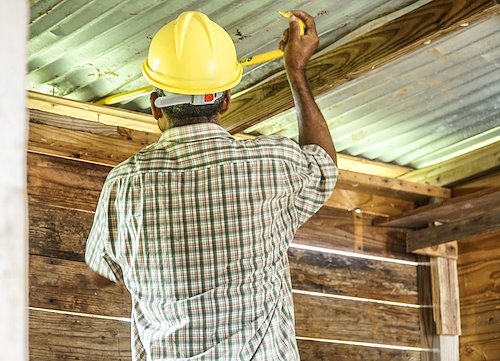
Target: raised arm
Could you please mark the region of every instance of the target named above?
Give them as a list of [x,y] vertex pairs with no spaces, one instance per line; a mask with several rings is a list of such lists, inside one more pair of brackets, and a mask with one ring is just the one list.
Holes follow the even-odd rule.
[[[324,118],[319,108],[316,103],[306,77],[305,70],[309,60],[316,50],[319,43],[319,38],[317,34],[314,19],[308,14],[302,11],[292,11],[293,15],[289,19],[289,28],[285,30],[283,39],[280,43],[280,47],[284,52],[284,59],[286,72],[293,96],[297,114],[299,133],[299,145],[316,144],[323,148],[337,164],[336,153],[328,127]],[[301,36],[297,17],[303,21],[306,27],[305,34]]]

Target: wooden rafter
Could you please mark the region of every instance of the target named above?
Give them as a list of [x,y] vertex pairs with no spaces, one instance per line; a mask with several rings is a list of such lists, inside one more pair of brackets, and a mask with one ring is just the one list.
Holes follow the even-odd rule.
[[[466,22],[470,24],[498,10],[497,2],[492,0],[434,0],[427,4],[359,37],[341,46],[316,57],[310,63],[307,69],[308,78],[315,96],[325,93],[333,88],[358,77],[377,67],[381,66],[423,46],[426,41],[439,39],[460,28],[460,24]],[[230,110],[222,119],[222,125],[232,133],[238,133],[293,106],[293,102],[285,73],[281,73],[240,94],[233,99]]]
[[394,227],[421,228],[427,226],[429,223],[436,222],[448,223],[484,214],[486,212],[500,209],[500,187],[483,190],[459,197],[453,198],[446,201],[417,208],[407,212],[401,216],[379,222],[379,225]]
[[435,227],[431,227],[407,233],[406,243],[408,252],[412,252],[417,249],[429,247],[446,243],[452,241],[462,241],[468,238],[482,236],[493,233],[500,232],[500,211],[497,210],[490,213],[483,214],[447,224]]
[[435,165],[412,171],[408,173],[398,177],[400,179],[439,186],[447,186],[466,179],[500,167],[500,141],[460,156]]

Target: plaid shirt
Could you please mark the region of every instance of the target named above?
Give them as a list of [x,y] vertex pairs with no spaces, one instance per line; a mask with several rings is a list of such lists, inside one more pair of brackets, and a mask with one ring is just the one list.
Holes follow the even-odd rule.
[[160,140],[119,165],[109,173],[103,188],[86,248],[86,261],[93,270],[110,280],[123,282],[130,292],[132,301],[132,355],[135,360],[299,360],[295,337],[292,292],[288,264],[287,249],[298,227],[319,209],[333,190],[337,177],[337,168],[328,154],[317,145],[300,146],[284,137],[262,137],[248,141],[238,141],[217,124],[205,123],[168,129]]

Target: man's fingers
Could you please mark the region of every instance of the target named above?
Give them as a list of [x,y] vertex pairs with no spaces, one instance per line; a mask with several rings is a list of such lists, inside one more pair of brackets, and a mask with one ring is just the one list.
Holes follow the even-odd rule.
[[301,19],[304,23],[306,27],[306,34],[308,33],[312,33],[315,35],[317,35],[314,19],[312,16],[305,12],[301,10],[293,10],[292,13],[294,15]]

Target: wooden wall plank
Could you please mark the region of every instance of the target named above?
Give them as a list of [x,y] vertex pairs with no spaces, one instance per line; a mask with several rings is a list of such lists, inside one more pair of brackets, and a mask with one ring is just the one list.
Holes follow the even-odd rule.
[[30,198],[44,202],[76,209],[88,210],[92,211],[95,210],[96,204],[105,179],[111,168],[109,167],[42,155],[28,153],[28,194]]
[[421,361],[421,352],[417,351],[399,350],[367,347],[352,345],[337,344],[313,341],[298,340],[298,344],[301,360],[306,361],[306,360],[329,361],[333,360],[338,361],[373,361],[377,360],[388,361]]
[[29,238],[30,254],[73,260],[84,261],[85,242],[90,230],[94,216],[94,212],[59,207],[43,202],[39,202],[31,200],[29,203]]
[[[497,187],[500,183],[500,171],[496,171],[482,176],[475,179],[466,183],[461,184],[453,188],[453,197],[456,197],[472,193],[490,188]],[[500,160],[498,164],[500,167]]]
[[397,264],[365,259],[330,254],[313,251],[309,251],[292,248],[288,251],[292,281],[292,285],[294,289],[348,296],[414,304],[418,304],[418,291],[416,281],[416,266]]
[[[379,261],[290,248],[289,255],[292,278],[294,287],[298,289],[319,292],[326,292],[343,295],[417,304],[416,268],[410,265],[390,263]],[[83,261],[86,238],[90,229],[93,218],[93,213],[56,207],[36,202],[30,202],[30,254],[37,255]]]
[[395,228],[373,226],[374,217],[368,215],[334,209],[323,207],[302,226],[298,230],[294,239],[295,243],[346,251],[406,260],[415,260],[416,256],[406,252],[406,246],[405,242],[406,230]]
[[500,235],[498,234],[459,243],[459,255],[458,262],[459,280],[462,321],[462,335],[460,339],[460,352],[461,360],[467,361],[486,360],[497,360],[500,356]]
[[130,317],[131,306],[129,293],[124,287],[117,284],[109,287],[101,288],[92,284],[88,277],[89,270],[86,264],[81,262],[31,255],[29,265],[29,305],[33,307],[71,312],[119,317]]
[[420,347],[420,333],[418,309],[412,308],[339,299],[331,299],[327,297],[313,297],[305,295],[294,294],[296,329],[297,336],[343,340],[348,340],[407,346]]
[[30,310],[29,319],[29,333],[30,361],[50,361],[55,360],[78,361],[131,361],[130,342],[130,323],[121,321],[51,313],[35,310]]
[[[369,342],[418,346],[420,341],[418,318],[418,309],[398,306],[329,298],[298,294],[294,294],[297,334],[306,337],[343,339]],[[86,265],[82,262],[53,259],[47,257],[31,256],[30,268],[30,307],[120,317],[130,317],[130,306],[128,293],[118,286],[100,290],[89,284]]]
[[[407,232],[407,250],[411,252],[418,249],[434,246],[454,241],[462,241],[471,238],[477,238],[487,234],[491,234],[500,232],[500,210],[493,210],[492,212],[474,216],[469,218],[435,227],[430,227],[419,230]],[[489,211],[487,207],[483,211]]]
[[[127,322],[61,314],[57,314],[36,310],[30,310],[30,360],[43,361],[62,360],[123,361],[131,359],[130,346],[130,327]],[[325,361],[336,360],[355,361],[378,360],[405,361],[420,361],[420,352],[414,351],[396,350],[319,342],[298,340],[299,352],[303,361]]]

